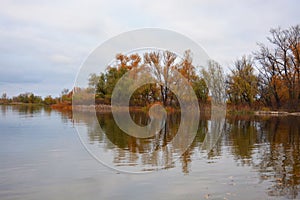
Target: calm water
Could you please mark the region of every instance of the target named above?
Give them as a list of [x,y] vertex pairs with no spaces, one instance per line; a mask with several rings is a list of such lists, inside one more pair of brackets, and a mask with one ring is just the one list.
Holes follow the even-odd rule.
[[[180,115],[169,116],[164,130],[155,137],[147,139],[137,139],[129,136],[121,131],[116,125],[111,114],[98,115],[98,121],[104,131],[99,130],[88,114],[82,114],[79,119],[73,120],[71,113],[62,113],[40,107],[10,106],[0,106],[0,200],[15,199],[143,199],[300,199],[300,117],[230,117],[226,119],[225,131],[209,154],[201,148],[206,132],[210,129],[211,123],[209,117],[201,117],[198,133],[192,145],[180,159],[176,160],[172,154],[163,151],[150,158],[146,156],[149,151],[158,149],[163,147],[172,140],[180,122]],[[87,148],[98,154],[108,165],[128,169],[136,168],[141,165],[150,170],[165,159],[174,159],[174,164],[169,166],[165,169],[144,174],[135,174],[121,173],[99,164],[86,150],[82,144],[74,127],[81,128],[81,137],[86,144]],[[148,121],[147,116],[141,113],[133,113],[132,117],[138,124],[145,125]]]

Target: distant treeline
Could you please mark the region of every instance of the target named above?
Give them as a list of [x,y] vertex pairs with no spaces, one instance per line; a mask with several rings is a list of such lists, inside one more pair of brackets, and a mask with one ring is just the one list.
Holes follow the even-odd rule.
[[38,96],[30,92],[23,93],[18,95],[11,98],[8,97],[6,93],[3,93],[0,99],[0,104],[16,104],[20,103],[27,104],[36,104],[51,105],[65,102],[63,103],[71,104],[72,98],[72,94],[68,92],[70,91],[68,89],[64,89],[61,94],[60,97],[53,97],[50,95],[47,96],[43,98],[40,96]]

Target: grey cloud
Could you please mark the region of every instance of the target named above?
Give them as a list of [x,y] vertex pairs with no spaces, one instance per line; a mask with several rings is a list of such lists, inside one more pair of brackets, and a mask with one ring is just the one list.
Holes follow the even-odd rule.
[[91,51],[104,41],[122,32],[134,29],[148,27],[167,28],[182,33],[193,39],[205,48],[209,56],[224,65],[228,65],[239,56],[250,53],[256,48],[256,42],[260,41],[264,42],[270,28],[279,26],[286,27],[299,23],[300,13],[298,9],[298,1],[294,0],[281,1],[277,0],[271,0],[262,1],[258,0],[248,1],[229,0],[229,1],[209,0],[199,1],[195,0],[185,1],[175,0],[158,1],[160,0],[146,1],[133,0],[129,1],[103,1],[93,0],[83,3],[79,0],[71,1],[18,1],[2,0],[0,10],[0,92],[10,90],[17,92],[33,90],[41,94],[50,93],[55,96],[65,87],[72,87],[77,71],[81,64]]

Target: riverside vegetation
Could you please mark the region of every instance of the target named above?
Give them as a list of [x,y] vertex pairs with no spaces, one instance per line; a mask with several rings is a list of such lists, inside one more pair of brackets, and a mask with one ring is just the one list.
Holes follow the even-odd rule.
[[[179,108],[179,104],[175,95],[169,90],[168,85],[173,84],[177,81],[172,79],[172,71],[177,70],[183,75],[194,90],[201,108],[210,108],[211,99],[211,94],[212,90],[220,90],[224,88],[212,88],[226,82],[224,87],[228,107],[231,112],[238,113],[250,113],[256,110],[268,111],[272,110],[291,111],[295,112],[300,110],[300,26],[296,25],[286,29],[277,28],[270,30],[270,34],[267,38],[269,44],[258,43],[258,50],[254,51],[251,55],[245,55],[238,59],[229,67],[230,71],[225,75],[220,64],[213,60],[209,61],[207,70],[200,66],[193,66],[193,56],[190,50],[185,51],[182,59],[172,52],[166,51],[153,51],[145,52],[141,54],[135,53],[127,55],[121,54],[117,54],[114,63],[107,67],[106,71],[98,74],[90,74],[89,81],[89,86],[86,88],[73,88],[70,92],[68,89],[64,89],[59,97],[54,98],[49,95],[43,98],[32,93],[24,93],[12,98],[7,97],[5,92],[0,99],[0,104],[39,104],[48,105],[58,109],[71,109],[72,100],[72,96],[74,89],[86,90],[86,93],[95,94],[95,101],[99,111],[109,109],[112,92],[118,80],[128,71],[134,69],[138,70],[140,66],[146,65],[150,67],[151,73],[158,83],[156,84],[146,84],[136,90],[130,100],[130,108],[145,110],[154,103],[160,103],[171,110]],[[87,97],[83,96],[78,96],[80,102],[84,105]]]

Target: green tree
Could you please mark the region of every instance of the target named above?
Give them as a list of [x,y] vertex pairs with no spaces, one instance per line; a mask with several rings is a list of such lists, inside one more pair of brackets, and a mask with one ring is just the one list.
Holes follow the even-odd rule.
[[200,103],[206,103],[208,98],[208,95],[209,91],[206,83],[204,79],[199,77],[197,79],[193,81],[192,85],[196,95]]
[[49,95],[45,97],[43,101],[45,103],[43,104],[50,105],[57,103],[56,102],[56,100],[55,99],[50,96],[52,95]]
[[253,104],[257,96],[258,92],[258,77],[255,75],[254,70],[253,63],[251,58],[246,58],[246,56],[243,56],[243,57],[235,62],[234,67],[229,75],[227,79],[227,94],[229,98],[230,102],[234,103],[235,104],[246,103],[250,106]]

